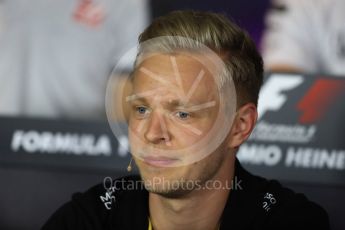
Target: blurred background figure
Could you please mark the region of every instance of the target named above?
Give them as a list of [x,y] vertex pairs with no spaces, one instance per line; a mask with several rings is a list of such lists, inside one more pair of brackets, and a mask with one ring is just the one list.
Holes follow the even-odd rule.
[[270,3],[270,0],[261,0],[257,1],[247,0],[238,1],[228,0],[179,0],[168,1],[156,0],[150,0],[152,11],[151,9],[153,18],[166,14],[171,11],[176,10],[191,9],[195,10],[208,11],[214,12],[221,13],[225,15],[230,18],[243,28],[246,29],[257,45],[259,45],[261,40],[262,32],[264,26],[264,16],[268,7]]
[[341,0],[273,0],[272,7],[268,13],[266,20],[267,26],[263,39],[263,53],[266,69],[272,71],[312,72],[333,74],[336,75],[345,75],[345,1]]
[[[106,84],[112,70],[118,59],[129,49],[136,45],[138,35],[145,27],[149,19],[148,7],[145,0],[29,0],[0,0],[0,114],[56,118],[95,119],[105,119],[104,101]],[[131,68],[130,61],[127,67]]]

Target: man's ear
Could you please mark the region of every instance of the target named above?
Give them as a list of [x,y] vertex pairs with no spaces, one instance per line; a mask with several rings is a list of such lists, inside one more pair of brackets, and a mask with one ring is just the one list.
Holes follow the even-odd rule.
[[247,103],[239,108],[236,114],[230,133],[230,135],[228,147],[233,148],[238,148],[250,135],[255,126],[258,117],[256,105],[252,103]]

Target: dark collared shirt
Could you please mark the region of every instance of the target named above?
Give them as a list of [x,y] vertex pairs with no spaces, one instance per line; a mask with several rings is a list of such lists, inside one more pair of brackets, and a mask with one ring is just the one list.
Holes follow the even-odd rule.
[[[292,190],[282,187],[277,181],[269,180],[253,175],[248,172],[236,160],[234,187],[230,194],[222,215],[220,229],[223,230],[233,229],[238,230],[257,230],[261,229],[268,230],[290,230],[303,229],[324,230],[329,229],[329,222],[327,213],[318,205],[310,201],[302,194],[296,194]],[[141,180],[139,176],[130,176],[114,180],[111,188],[101,184],[93,187],[84,193],[78,193],[72,196],[72,200],[58,209],[42,228],[44,230],[75,230],[79,229],[92,230],[113,230],[117,229],[126,230],[147,230],[149,213],[148,202],[148,193],[142,185]]]

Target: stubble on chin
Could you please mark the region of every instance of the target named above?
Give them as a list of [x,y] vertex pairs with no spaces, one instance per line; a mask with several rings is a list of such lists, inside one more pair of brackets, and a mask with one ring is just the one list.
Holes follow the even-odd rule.
[[156,194],[169,198],[176,198],[186,196],[194,190],[198,189],[202,189],[206,182],[206,181],[214,179],[224,159],[220,156],[216,157],[207,157],[201,161],[188,166],[179,167],[175,168],[168,168],[152,169],[142,168],[141,173],[142,178],[146,189],[150,192]]

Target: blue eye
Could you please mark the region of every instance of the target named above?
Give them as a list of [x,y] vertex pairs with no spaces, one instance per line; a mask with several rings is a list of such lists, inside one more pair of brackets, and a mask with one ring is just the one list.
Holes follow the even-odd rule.
[[138,113],[142,114],[146,114],[144,113],[148,110],[144,107],[138,107],[136,108]]
[[184,120],[189,118],[190,117],[190,113],[182,111],[180,111],[176,113],[176,116],[181,119]]
[[143,117],[145,116],[149,113],[149,109],[147,107],[143,106],[136,106],[135,108],[135,112],[136,112],[138,116]]

